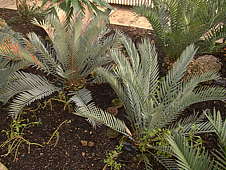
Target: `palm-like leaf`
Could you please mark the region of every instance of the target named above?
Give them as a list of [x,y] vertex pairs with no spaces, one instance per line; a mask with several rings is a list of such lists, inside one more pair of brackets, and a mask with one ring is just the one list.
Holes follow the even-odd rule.
[[216,163],[221,167],[224,169],[226,168],[226,120],[223,121],[223,120],[219,111],[216,111],[214,108],[213,116],[212,116],[206,112],[205,113],[205,114],[209,121],[210,125],[212,125],[214,129],[215,132],[219,138],[220,144],[221,151],[216,151],[213,153],[216,158]]
[[223,121],[223,120],[219,111],[214,110],[213,115],[212,117],[210,114],[205,113],[206,116],[211,124],[214,128],[216,133],[218,136],[220,140],[220,142],[224,149],[225,148],[226,150],[226,120]]
[[62,90],[62,89],[55,86],[49,83],[47,80],[35,75],[26,73],[24,73],[29,75],[23,79],[20,78],[24,77],[24,76],[22,72],[17,72],[10,75],[9,76],[7,80],[7,84],[1,88],[0,89],[0,101],[4,103],[5,104],[8,102],[11,97],[16,96],[12,101],[12,102],[9,107],[9,112],[11,116],[15,119],[16,119],[18,115],[22,110],[24,107],[29,105],[35,101],[38,100],[42,99],[54,93],[55,92]]
[[1,84],[0,88],[2,88],[1,85],[6,84],[7,80],[11,73],[12,73],[18,70],[29,66],[30,65],[35,63],[35,57],[34,57],[26,50],[24,49],[28,48],[28,41],[19,33],[15,32],[6,25],[0,28],[0,70],[1,70],[0,74]]
[[48,83],[47,79],[41,77],[33,74],[22,72],[15,72],[9,77],[9,81],[7,86],[5,90],[0,96],[0,99],[4,101],[8,101],[11,97],[17,95],[15,99],[14,98],[12,103],[11,103],[9,111],[12,116],[16,117],[18,113],[22,110],[24,106],[26,106],[30,104],[36,100],[41,99],[52,94],[53,93],[60,90],[60,89],[53,85],[49,83]]
[[[115,34],[106,37],[107,30],[106,27],[106,18],[103,16],[98,16],[83,23],[83,19],[79,13],[73,13],[71,20],[71,25],[66,25],[65,18],[61,18],[60,15],[50,15],[41,23],[39,23],[48,33],[50,40],[50,45],[46,45],[35,33],[31,33],[28,35],[29,41],[21,37],[17,38],[16,36],[9,34],[10,39],[9,43],[3,41],[0,50],[1,60],[10,58],[15,64],[17,60],[26,62],[29,65],[34,65],[41,69],[46,73],[51,74],[51,78],[55,79],[56,83],[52,84],[45,78],[35,75],[18,71],[19,66],[15,69],[11,71],[6,68],[7,64],[5,60],[0,63],[0,69],[9,75],[2,77],[3,83],[1,83],[0,92],[0,100],[5,103],[14,96],[16,97],[10,106],[10,113],[16,117],[19,112],[23,109],[23,107],[30,104],[36,100],[41,99],[52,94],[56,91],[63,90],[65,86],[72,85],[85,77],[93,71],[95,67],[103,65],[110,61],[107,51],[114,43],[116,38]],[[76,93],[76,97],[83,101],[82,99],[86,96],[85,92],[80,91]],[[112,121],[106,120],[109,123],[116,119],[112,118]],[[60,85],[57,84],[59,81]]]
[[179,167],[179,169],[188,170],[198,170],[196,169],[203,170],[211,170],[216,169],[218,168],[214,167],[213,162],[211,162],[209,156],[208,158],[208,154],[203,151],[200,150],[202,149],[197,149],[192,146],[189,145],[186,139],[182,135],[178,134],[177,134],[173,136],[175,137],[169,136],[168,135],[167,140],[172,148],[172,152],[173,151],[175,156],[177,159],[177,164]]
[[[107,37],[104,36],[108,32],[105,25],[106,18],[103,16],[98,16],[91,20],[87,21],[89,23],[84,23],[80,14],[78,13],[74,13],[71,19],[71,24],[67,28],[65,24],[65,19],[55,15],[49,15],[46,20],[41,23],[35,22],[35,23],[44,28],[47,32],[50,38],[53,45],[53,50],[55,53],[57,61],[53,60],[53,54],[49,53],[37,36],[33,34],[29,36],[32,44],[35,48],[36,54],[38,53],[40,57],[39,58],[43,63],[44,65],[48,65],[51,72],[54,68],[56,73],[68,80],[71,81],[84,77],[91,73],[95,67],[103,65],[109,62],[110,59],[108,55],[106,55],[108,49],[114,44],[116,36],[114,35]],[[58,9],[58,13],[64,11]],[[58,71],[56,70],[58,67]]]
[[[215,41],[226,37],[225,32],[225,26],[218,26],[225,22],[225,13],[226,9],[225,7],[226,1],[224,0],[184,0],[153,0],[154,5],[151,7],[138,7],[134,9],[137,13],[147,17],[155,32],[157,36],[158,42],[167,56],[172,57],[178,57],[185,48],[190,44],[194,43],[200,46],[198,53],[207,52],[211,52],[215,51],[221,47],[217,47]],[[199,39],[202,38],[202,41]]]
[[199,86],[199,83],[219,78],[219,74],[210,72],[204,74],[191,77],[188,81],[182,81],[187,66],[195,54],[196,51],[193,44],[186,48],[179,59],[167,75],[159,80],[159,75],[157,63],[157,57],[154,46],[152,45],[146,40],[141,44],[137,50],[134,44],[132,44],[130,40],[126,40],[124,36],[123,41],[129,54],[134,56],[127,58],[121,53],[116,51],[112,51],[112,57],[116,64],[116,66],[112,68],[112,72],[103,68],[99,68],[95,71],[104,78],[112,87],[120,99],[124,104],[127,116],[136,132],[136,135],[141,136],[145,129],[152,129],[166,127],[182,114],[182,111],[187,107],[192,104],[208,100],[221,100],[225,98],[225,89],[220,87]]
[[[81,12],[83,15],[87,14],[87,11],[96,15],[97,15],[104,12],[99,8],[97,7],[112,9],[112,8],[106,1],[102,0],[92,0],[94,1],[86,0],[68,0],[62,1],[58,0],[54,2],[57,2],[58,4],[57,6],[53,4],[53,7],[48,10],[53,14],[56,14],[58,9],[59,8],[65,12],[66,16],[65,20],[66,25],[70,25],[71,23],[71,18],[73,17],[73,13]],[[46,0],[42,0],[43,2],[43,7],[48,1]]]
[[132,135],[128,128],[127,127],[124,122],[118,119],[111,114],[102,110],[101,109],[96,107],[91,101],[92,98],[90,92],[86,90],[82,90],[82,91],[75,92],[75,94],[74,96],[70,98],[70,101],[74,102],[76,105],[77,106],[74,113],[75,114],[82,117],[88,118],[88,121],[93,125],[91,126],[96,127],[97,124],[103,124],[125,135],[131,137]]

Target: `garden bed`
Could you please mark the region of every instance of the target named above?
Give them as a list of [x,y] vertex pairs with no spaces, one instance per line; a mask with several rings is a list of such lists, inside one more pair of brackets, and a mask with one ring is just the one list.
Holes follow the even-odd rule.
[[[104,126],[98,127],[94,130],[91,125],[84,119],[72,114],[68,110],[64,110],[64,105],[58,102],[52,102],[53,108],[48,105],[43,109],[33,110],[39,106],[39,102],[36,102],[25,109],[27,113],[21,116],[30,122],[38,122],[40,123],[24,130],[24,137],[31,142],[34,142],[43,145],[43,147],[32,145],[28,154],[28,145],[22,144],[18,151],[18,154],[15,160],[13,154],[6,157],[0,157],[0,162],[4,163],[10,170],[16,170],[21,169],[25,170],[60,169],[71,170],[69,169],[88,170],[99,170],[105,167],[104,161],[107,153],[115,148],[122,136],[120,135],[113,136],[108,134],[112,132]],[[0,9],[0,18],[6,19],[7,24],[11,26],[14,31],[20,32],[26,35],[29,32],[33,31],[44,38],[46,35],[45,31],[40,28],[29,23],[26,23],[16,17],[18,13],[14,10],[4,9]],[[106,84],[97,85],[97,84],[92,85],[88,84],[87,87],[92,93],[93,99],[96,105],[104,109],[111,106],[111,102],[116,96],[110,86]],[[138,28],[112,25],[108,26],[113,29],[119,29],[134,40],[135,42],[139,42],[143,37],[147,37],[151,40],[154,40],[150,30]],[[143,165],[139,163],[139,159],[136,159],[136,153],[132,151],[130,152],[126,151],[119,157],[118,161],[123,165],[123,169],[130,170],[143,169]],[[192,113],[194,109],[197,111],[201,111],[208,108],[211,109],[215,107],[218,111],[219,109],[225,118],[226,103],[218,101],[212,101],[210,102],[204,102],[193,105],[184,111],[185,115]],[[7,113],[7,108],[2,106],[0,110],[0,131],[9,129],[11,120]],[[208,146],[208,149],[212,149],[215,144],[211,136],[204,136],[205,141],[204,145]],[[222,54],[218,54],[218,56],[224,65],[221,71],[222,76],[225,78],[226,76],[224,59]],[[0,133],[0,143],[4,142],[6,138],[4,133]],[[124,112],[121,108],[117,116],[124,119]],[[0,155],[2,155],[8,151],[6,150],[0,150]],[[164,64],[161,55],[159,61],[163,66]],[[156,163],[155,170],[161,169]],[[161,69],[162,76],[166,72]],[[53,136],[56,131],[57,129],[57,134]]]

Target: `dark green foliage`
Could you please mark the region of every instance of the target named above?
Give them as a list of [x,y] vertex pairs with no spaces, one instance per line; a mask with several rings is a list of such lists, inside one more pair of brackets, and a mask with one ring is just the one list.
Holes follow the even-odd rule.
[[17,10],[19,15],[25,22],[29,22],[35,18],[35,19],[39,20],[43,20],[48,13],[49,12],[48,9],[44,9],[43,6],[38,6],[38,4],[33,3],[32,5],[30,0],[16,0]]
[[153,0],[154,6],[152,7],[139,7],[135,8],[136,12],[146,17],[151,24],[154,30],[157,37],[157,42],[160,46],[166,56],[170,57],[177,58],[185,48],[189,45],[193,43],[199,47],[198,53],[203,53],[214,52],[223,46],[217,46],[216,41],[222,38],[226,37],[226,26],[222,24],[226,22],[225,12],[226,13],[226,0]]

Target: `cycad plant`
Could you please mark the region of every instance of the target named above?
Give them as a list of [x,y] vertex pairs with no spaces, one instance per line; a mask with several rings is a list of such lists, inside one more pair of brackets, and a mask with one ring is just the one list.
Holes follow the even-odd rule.
[[226,119],[223,120],[219,111],[214,110],[212,115],[206,112],[205,114],[208,119],[208,120],[212,126],[219,140],[219,145],[216,147],[219,147],[219,150],[216,150],[213,154],[215,157],[217,161],[216,162],[217,165],[223,169],[225,169],[226,167]]
[[217,45],[216,41],[222,38],[226,38],[226,29],[225,25],[226,19],[225,15],[226,11],[226,0],[153,0],[153,6],[147,7],[144,6],[135,8],[136,12],[146,17],[152,26],[156,35],[157,42],[166,56],[173,58],[177,58],[187,46],[193,43],[197,46],[199,46],[199,49],[197,53],[205,53],[214,52],[218,50],[223,47],[221,45]]
[[[3,21],[1,22],[5,24],[1,24],[0,31],[0,58],[0,69],[1,73],[0,80],[0,90],[5,85],[10,74],[29,65],[32,60],[31,56],[32,56],[26,49],[28,46],[28,41],[24,38],[22,34],[15,32]],[[20,53],[20,55],[17,54]]]
[[[76,93],[76,88],[79,84],[83,84],[86,76],[92,72],[95,67],[108,63],[110,61],[107,52],[112,46],[116,40],[116,34],[106,37],[105,33],[108,32],[105,26],[105,16],[100,16],[96,17],[84,24],[82,22],[82,18],[78,13],[74,14],[71,22],[72,24],[65,28],[65,24],[64,19],[54,15],[49,15],[45,21],[40,25],[47,30],[50,40],[50,45],[48,45],[34,33],[28,34],[29,41],[24,39],[20,36],[16,38],[14,37],[18,34],[5,36],[1,42],[0,50],[1,64],[9,66],[10,69],[15,68],[5,80],[5,86],[1,88],[0,100],[5,103],[11,98],[16,95],[9,107],[10,107],[9,112],[15,117],[22,110],[24,106],[28,105],[36,100],[43,98],[52,94],[55,92],[64,91],[66,89],[72,90],[71,94],[78,94],[85,102],[85,95],[88,91],[83,89]],[[33,65],[37,69],[39,69],[47,74],[37,75],[20,70],[25,63],[21,61],[25,61],[27,66]],[[0,77],[4,76],[5,72],[0,72],[1,76]],[[7,71],[6,67],[2,67],[1,69]],[[51,79],[47,79],[47,75],[49,75]],[[19,67],[17,65],[19,61]]]
[[[80,12],[84,15],[86,14],[87,10],[93,14],[97,15],[101,13],[105,13],[101,10],[107,9],[106,8],[110,10],[113,8],[104,0],[91,0],[93,1],[87,0],[52,0],[50,1],[54,4],[53,5],[49,10],[51,13],[55,14],[56,12],[56,4],[58,9],[59,8],[65,12],[67,17],[66,20],[69,25],[70,19],[73,15],[71,14],[75,13]],[[51,3],[47,0],[42,0],[42,6],[43,6],[47,3]],[[102,9],[98,8],[101,7]]]
[[[225,169],[226,167],[226,150],[225,146],[226,140],[225,142],[226,136],[226,120],[223,121],[223,120],[219,111],[214,110],[213,115],[214,116],[212,116],[205,111],[204,112],[208,119],[208,121],[205,126],[211,126],[211,127],[216,134],[219,139],[219,141],[220,151],[219,149],[212,153],[212,158],[210,158],[209,154],[205,150],[204,148],[196,147],[195,148],[193,143],[188,141],[188,140],[184,134],[177,131],[177,132],[172,134],[172,135],[167,137],[167,140],[171,148],[172,153],[175,157],[176,159],[176,163],[179,168],[179,169],[192,170],[197,170],[195,169],[204,170],[214,170]],[[219,146],[215,145],[217,146],[212,146],[216,148]]]
[[[148,143],[152,140],[158,139],[155,136],[159,130],[163,137],[168,133],[166,128],[173,129],[183,129],[183,133],[185,134],[192,130],[193,122],[199,128],[199,132],[205,132],[210,130],[209,126],[205,125],[205,122],[196,122],[199,120],[199,116],[193,114],[188,119],[176,121],[183,113],[184,109],[192,104],[209,100],[220,100],[225,99],[225,89],[221,87],[209,86],[201,86],[200,83],[219,78],[219,75],[215,72],[208,72],[201,75],[194,75],[188,79],[183,79],[187,66],[194,56],[197,50],[193,45],[188,46],[183,52],[180,57],[165,77],[160,78],[156,51],[155,50],[155,46],[145,39],[138,47],[138,49],[132,41],[126,37],[122,36],[121,39],[127,52],[126,56],[121,52],[117,50],[113,50],[111,54],[115,63],[109,71],[109,69],[100,67],[95,70],[97,74],[110,84],[123,104],[125,109],[126,116],[129,121],[130,130],[126,129],[123,133],[135,140],[138,146],[142,146],[144,140],[149,141],[143,150],[144,156],[148,149],[160,149],[153,143]],[[112,119],[113,115],[95,107],[93,103],[86,104],[78,101],[76,97],[70,99],[78,105],[76,109],[75,114],[86,118],[95,126],[99,124],[104,124],[119,131],[124,127],[124,124],[116,122]],[[167,168],[174,167],[175,162],[170,159],[163,159],[158,157],[158,155],[152,154],[152,155]],[[162,140],[161,137],[157,140]]]
[[[163,128],[167,127],[171,124],[181,115],[183,110],[192,104],[209,100],[220,100],[225,99],[225,89],[221,87],[207,86],[200,86],[200,83],[203,82],[219,78],[218,74],[214,72],[208,72],[201,75],[195,75],[185,80],[183,78],[187,66],[194,56],[197,50],[193,45],[188,46],[183,52],[178,60],[165,77],[160,78],[156,51],[154,45],[145,40],[138,46],[138,50],[133,42],[129,39],[123,36],[121,39],[125,47],[129,57],[125,57],[119,50],[113,50],[111,54],[115,63],[111,70],[101,67],[96,69],[96,73],[109,83],[116,93],[117,95],[124,105],[126,115],[134,132],[133,136],[139,140],[139,139],[145,135],[146,130],[150,131],[159,128]],[[101,113],[96,114],[95,108],[92,104],[87,106],[80,104],[80,106],[75,114],[82,116],[94,121],[99,122],[111,115],[105,112],[103,116]]]

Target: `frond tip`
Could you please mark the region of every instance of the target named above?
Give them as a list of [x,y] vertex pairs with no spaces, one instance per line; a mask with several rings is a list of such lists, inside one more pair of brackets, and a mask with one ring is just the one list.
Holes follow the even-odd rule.
[[55,92],[60,90],[61,89],[51,84],[47,81],[47,79],[41,77],[30,73],[26,73],[21,71],[22,72],[17,72],[11,75],[10,78],[10,84],[6,87],[6,92],[0,95],[0,98],[9,99],[14,96],[17,95],[13,100],[9,107],[9,111],[10,113],[13,117],[17,117],[18,113],[26,106],[37,100],[38,100],[50,95]]
[[[96,124],[103,124],[114,130],[131,138],[132,135],[130,131],[125,124],[125,123],[111,114],[101,109],[96,107],[93,102],[89,104],[83,103],[83,102],[79,96],[74,96],[71,99],[77,106],[74,113],[75,114],[79,116],[87,118],[87,119],[95,128]],[[84,94],[83,97],[84,99]]]
[[125,123],[111,114],[107,112],[102,110],[102,109],[95,107],[93,103],[92,103],[87,106],[79,107],[76,112],[73,113],[75,114],[84,117],[86,117],[89,121],[90,122],[96,122],[99,124],[103,124],[116,131],[125,135],[129,137],[133,136],[132,135],[130,131],[125,124]]

